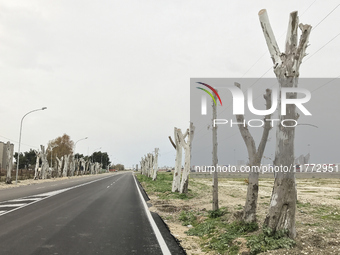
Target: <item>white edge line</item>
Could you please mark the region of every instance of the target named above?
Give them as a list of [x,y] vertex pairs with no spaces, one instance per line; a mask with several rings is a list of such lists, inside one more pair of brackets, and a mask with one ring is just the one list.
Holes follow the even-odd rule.
[[148,217],[149,221],[156,236],[157,240],[164,255],[171,255],[171,253],[159,230],[151,214],[139,188],[137,183],[135,175],[133,173],[133,175],[137,189],[143,204],[146,214]]
[[[59,191],[62,191],[58,193],[55,191],[56,193],[54,194],[41,199],[33,202],[31,203],[25,204],[24,206],[15,208],[15,209],[10,210],[3,213],[0,212],[0,217],[7,214],[25,207],[36,203],[51,197],[69,190],[83,186],[96,182],[101,180],[115,176],[117,175],[115,175],[111,176],[105,177],[95,180],[85,183],[72,187],[59,190]],[[45,193],[40,194],[41,195]],[[27,196],[30,197],[32,196]],[[47,193],[49,193],[48,191]]]

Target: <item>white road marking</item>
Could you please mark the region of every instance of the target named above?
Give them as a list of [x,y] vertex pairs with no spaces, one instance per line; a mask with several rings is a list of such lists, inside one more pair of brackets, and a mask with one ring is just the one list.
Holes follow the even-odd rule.
[[[4,211],[0,211],[0,216],[2,216],[9,213],[20,209],[38,202],[56,195],[64,192],[70,190],[80,187],[99,181],[112,177],[117,175],[112,175],[110,176],[105,177],[95,180],[68,188],[58,190],[30,196],[21,198],[15,200],[26,200],[31,201],[29,200],[34,200],[33,202],[29,203],[22,204],[4,204],[4,203],[12,201],[13,202],[14,200],[4,201],[0,203],[0,208],[3,207],[14,207],[14,205],[17,207],[11,210]],[[117,181],[122,178],[121,176]]]
[[7,207],[19,207],[27,204],[2,204],[1,203],[0,208]]
[[7,201],[8,202],[21,202],[34,201],[41,200],[41,198],[35,198],[31,197],[33,198],[28,197],[27,198],[15,199]]
[[144,206],[145,211],[154,232],[163,254],[166,255],[171,255],[171,253],[160,232],[151,214],[139,188],[136,179],[137,178],[133,175],[137,189],[141,199]]

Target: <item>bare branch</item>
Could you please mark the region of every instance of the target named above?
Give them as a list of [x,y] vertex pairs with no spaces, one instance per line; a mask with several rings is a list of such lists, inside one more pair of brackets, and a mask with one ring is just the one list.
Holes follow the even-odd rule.
[[302,60],[306,55],[306,49],[308,46],[309,38],[312,27],[311,25],[305,24],[306,25],[300,24],[299,27],[302,32],[302,34],[300,38],[299,45],[296,52],[297,64],[298,68],[301,65],[302,61]]
[[273,32],[271,27],[267,13],[266,9],[262,9],[258,14],[265,39],[274,65],[274,70],[277,66],[281,66],[282,62],[280,57],[281,53],[280,51]]
[[[269,132],[271,129],[272,128],[269,121],[266,121],[266,119],[270,119],[271,118],[271,114],[269,114],[265,116],[264,120],[265,122],[264,129],[263,131],[261,140],[257,150],[256,159],[259,162],[257,163],[261,163],[261,159],[263,155],[266,144],[268,139],[269,133]],[[266,89],[266,94],[264,94],[264,97],[266,101],[266,109],[270,109],[272,104],[271,96],[272,92],[270,89]]]
[[285,50],[285,54],[288,55],[289,55],[296,51],[297,45],[297,32],[298,24],[299,20],[297,11],[291,13],[290,14],[287,33],[286,37]]
[[[250,162],[250,164],[253,164],[254,157],[256,153],[256,149],[255,142],[251,134],[250,133],[248,128],[247,125],[238,125],[241,135],[246,145]],[[236,115],[236,118],[237,122],[244,122],[244,115]],[[240,84],[235,82],[234,84],[235,86],[240,88],[241,87]]]
[[176,146],[171,137],[170,135],[169,138],[169,139],[174,148],[176,149]]

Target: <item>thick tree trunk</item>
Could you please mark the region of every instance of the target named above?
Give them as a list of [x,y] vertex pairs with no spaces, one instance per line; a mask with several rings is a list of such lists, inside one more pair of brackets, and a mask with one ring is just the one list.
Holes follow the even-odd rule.
[[154,172],[153,165],[153,155],[152,153],[148,153],[148,170],[149,168],[148,173],[148,177],[152,178],[151,177],[153,176],[153,170]]
[[[292,168],[294,164],[294,147],[295,127],[284,127],[280,122],[277,127],[276,136],[276,148],[274,164],[275,166],[291,168],[290,172],[278,172],[275,177],[274,185],[272,193],[270,207],[264,223],[266,225],[275,231],[281,229],[288,229],[290,238],[296,238],[295,220],[296,202],[296,191],[295,174]],[[285,52],[281,53],[278,46],[270,25],[266,10],[261,10],[259,13],[260,22],[274,66],[274,71],[279,82],[281,95],[281,88],[294,88],[298,87],[299,68],[304,57],[308,42],[308,40],[311,30],[311,26],[302,24],[298,25],[299,22],[297,12],[292,12],[290,16],[285,48]],[[298,116],[295,110],[295,105],[286,105],[286,115],[279,114],[280,121],[290,119],[297,120]],[[297,43],[298,36],[296,31],[299,25],[302,32],[299,43]],[[287,98],[296,98],[296,93],[288,93]],[[290,126],[292,121],[286,121],[285,125]],[[281,101],[279,98],[279,109],[281,109]]]
[[90,174],[93,175],[95,172],[95,164],[94,163],[90,163],[90,167],[89,165],[90,170]]
[[[157,179],[158,163],[158,154],[159,148],[155,148],[154,164],[153,180],[155,181]],[[138,166],[137,167],[138,169]]]
[[[180,185],[182,165],[182,147],[180,144],[179,139],[177,133],[177,128],[174,128],[174,133],[176,149],[176,160],[174,173],[172,187],[172,192],[179,192],[180,190]],[[181,132],[181,130],[179,129],[180,131],[178,132]]]
[[79,169],[80,175],[83,175],[85,172],[86,163],[84,159],[85,158],[80,158],[79,161]]
[[63,177],[67,177],[68,173],[69,163],[70,153],[69,155],[65,155],[64,158],[64,162],[63,175],[62,173]]
[[[6,168],[7,172],[6,177],[6,182],[7,184],[11,184],[12,182],[11,173],[13,166],[13,150],[11,145],[10,142],[7,142],[6,147]],[[20,155],[17,156],[20,157]]]
[[47,151],[45,151],[45,148],[42,144],[41,146],[41,158],[42,162],[41,169],[41,177],[42,179],[46,179],[49,171],[49,166],[47,158]]
[[180,143],[183,148],[184,148],[185,152],[185,163],[181,181],[180,188],[180,193],[187,193],[188,191],[189,177],[191,165],[191,144],[193,139],[194,133],[194,127],[192,121],[190,124],[190,129],[187,130],[186,136],[188,137],[186,143],[184,137],[181,132],[178,132],[178,136],[180,139]]
[[36,151],[35,150],[36,157],[35,172],[34,176],[34,180],[40,179],[39,178],[39,171],[40,155],[41,155],[40,152]]
[[57,177],[61,177],[62,164],[63,158],[62,156],[60,160],[58,157],[56,157],[57,163],[58,161],[57,166]]
[[89,173],[89,169],[90,163],[88,159],[87,161],[86,159],[85,163],[84,167],[85,165],[84,174],[88,174]]
[[71,155],[70,158],[70,175],[71,177],[74,176],[75,168],[75,159],[73,155]]

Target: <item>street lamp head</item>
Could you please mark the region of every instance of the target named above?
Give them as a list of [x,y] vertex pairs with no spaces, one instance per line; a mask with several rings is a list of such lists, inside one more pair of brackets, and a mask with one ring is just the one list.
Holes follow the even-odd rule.
[[44,110],[48,108],[47,107],[44,107],[40,110]]
[[83,138],[86,139],[88,139],[88,137]]

